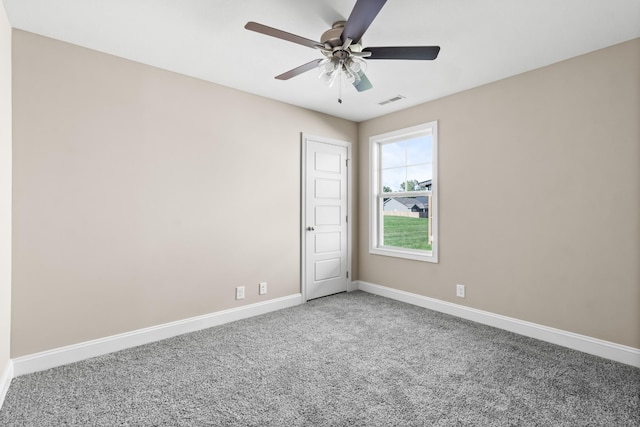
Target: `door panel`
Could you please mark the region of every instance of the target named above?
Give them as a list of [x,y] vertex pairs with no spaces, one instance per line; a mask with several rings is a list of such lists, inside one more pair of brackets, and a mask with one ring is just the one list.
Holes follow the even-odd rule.
[[315,197],[319,198],[340,199],[340,186],[341,182],[337,179],[317,179],[315,183]]
[[341,270],[341,262],[340,258],[335,258],[333,259],[323,260],[315,262],[315,270],[314,279],[316,282],[323,281],[331,279],[339,278]]
[[341,219],[341,211],[340,206],[315,206],[315,225],[340,225]]
[[315,237],[315,253],[318,254],[329,252],[333,252],[340,251],[341,245],[341,232],[326,232],[328,233],[316,234]]
[[327,172],[331,173],[340,174],[341,170],[341,157],[339,154],[331,153],[316,152],[314,156],[315,162],[315,170],[319,172]]
[[348,206],[348,185],[347,162],[348,150],[346,144],[333,144],[329,142],[307,139],[305,159],[305,220],[304,228],[305,238],[305,291],[307,300],[345,291],[347,290],[348,228],[347,218]]

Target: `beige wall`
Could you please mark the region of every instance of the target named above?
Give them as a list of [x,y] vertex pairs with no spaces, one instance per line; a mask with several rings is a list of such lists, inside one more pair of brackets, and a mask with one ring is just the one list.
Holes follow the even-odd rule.
[[[299,292],[299,221],[300,131],[355,142],[359,132],[359,185],[360,227],[353,271],[363,280],[640,348],[640,132],[637,118],[640,114],[640,40],[630,42],[357,125],[356,124],[16,30],[14,34],[14,142],[13,357],[263,300],[257,293],[257,282],[269,281],[269,299]],[[432,264],[368,255],[368,136],[436,119],[440,130],[440,264]],[[233,289],[239,285],[247,285],[247,300],[235,302]],[[467,284],[467,299],[455,299],[455,283]]]
[[[14,35],[14,248],[13,357],[300,292],[300,132],[357,142],[357,124],[17,30]],[[235,286],[246,285],[247,299],[235,302]],[[258,281],[269,282],[269,295],[258,296]]]
[[6,16],[4,7],[0,2],[0,377],[8,364],[10,353],[11,288],[11,181],[12,165],[11,142],[12,117],[11,106],[11,29]]
[[[360,124],[360,259],[359,276],[362,280],[630,346],[640,348],[640,39],[615,46]],[[368,138],[373,135],[433,120],[439,121],[440,235],[440,264],[429,264],[368,254],[368,199]],[[455,283],[466,284],[467,299],[455,298]]]

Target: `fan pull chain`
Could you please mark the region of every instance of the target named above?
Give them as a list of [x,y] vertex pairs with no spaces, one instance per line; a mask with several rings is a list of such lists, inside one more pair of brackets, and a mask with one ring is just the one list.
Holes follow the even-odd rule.
[[342,77],[344,62],[345,61],[341,60],[337,71],[338,73],[338,80],[339,92],[338,103],[342,105]]

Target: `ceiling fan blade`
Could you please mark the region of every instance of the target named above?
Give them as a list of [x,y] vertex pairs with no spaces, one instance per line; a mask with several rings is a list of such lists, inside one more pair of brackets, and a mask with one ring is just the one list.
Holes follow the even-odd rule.
[[365,74],[361,71],[360,72],[359,70],[358,75],[360,77],[360,81],[356,85],[354,82],[354,87],[356,88],[358,92],[360,92],[371,89],[372,88],[372,84],[371,83]]
[[305,46],[317,49],[322,49],[325,47],[318,42],[277,29],[261,24],[254,22],[250,21],[245,25],[245,29],[288,41]]
[[344,43],[347,39],[351,39],[354,43],[358,43],[387,0],[357,0],[355,5],[344,27],[341,38]]
[[388,59],[411,60],[432,60],[436,59],[440,50],[440,46],[406,46],[404,47],[368,47],[362,50],[362,52],[371,52],[371,55],[366,59]]
[[282,80],[287,80],[298,75],[318,67],[318,64],[324,59],[317,59],[310,62],[295,68],[275,77],[275,79]]

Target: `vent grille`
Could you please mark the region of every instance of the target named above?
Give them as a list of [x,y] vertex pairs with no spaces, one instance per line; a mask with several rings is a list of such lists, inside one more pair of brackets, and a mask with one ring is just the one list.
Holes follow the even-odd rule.
[[378,103],[380,106],[384,105],[402,100],[403,99],[405,99],[405,96],[401,95],[397,95],[393,97]]

